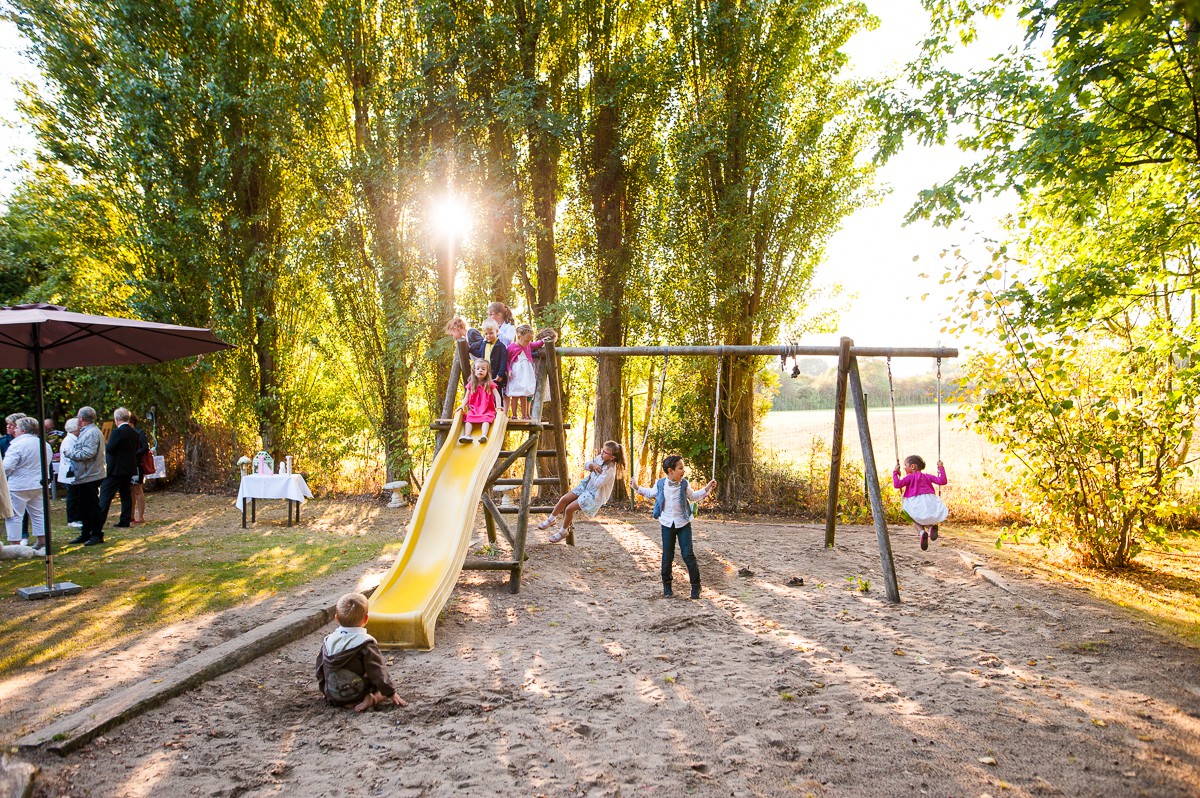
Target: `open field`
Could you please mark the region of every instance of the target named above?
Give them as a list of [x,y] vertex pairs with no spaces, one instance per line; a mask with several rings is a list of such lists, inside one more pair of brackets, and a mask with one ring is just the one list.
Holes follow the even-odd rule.
[[[700,601],[660,597],[657,528],[646,515],[620,512],[578,525],[579,547],[534,544],[522,593],[511,595],[496,574],[465,573],[443,614],[434,651],[390,653],[391,672],[409,707],[358,715],[326,706],[316,693],[311,669],[324,630],[278,650],[139,717],[68,757],[34,753],[37,796],[289,796],[428,795],[759,796],[1068,795],[1193,796],[1200,793],[1200,662],[1194,647],[1162,631],[1167,614],[1196,621],[1200,591],[1194,558],[1151,560],[1135,579],[1056,582],[1050,563],[1026,546],[991,550],[991,531],[948,528],[927,553],[901,527],[891,530],[903,604],[885,601],[873,529],[841,526],[836,549],[824,550],[819,525],[707,514],[696,523],[696,547],[705,588]],[[93,559],[107,563],[106,577],[63,604],[4,601],[14,634],[53,624],[70,638],[70,619],[101,613],[120,619],[123,600],[193,548],[207,554],[175,565],[180,587],[198,581],[192,603],[172,604],[156,594],[141,599],[140,624],[108,624],[50,656],[12,664],[0,684],[3,743],[284,613],[298,602],[351,589],[387,568],[407,514],[367,503],[324,500],[306,505],[304,525],[288,533],[280,507],[245,533],[229,498],[154,494],[149,513],[164,521],[132,542],[63,554],[62,576],[82,582]],[[219,610],[204,597],[222,592],[222,578],[198,562],[285,563],[317,550],[299,569],[313,578],[288,584],[276,576]],[[959,556],[990,557],[1000,585],[974,576]],[[36,582],[37,567],[5,564],[5,588]],[[1135,612],[1092,595],[1103,587],[1118,601],[1137,604],[1139,591],[1162,594]],[[281,560],[271,553],[290,534],[300,536]],[[379,556],[349,557],[354,540]],[[687,578],[677,563],[676,587]]]
[[[931,468],[936,461],[938,449],[937,405],[900,407],[896,409],[896,437],[893,437],[890,406],[868,409],[873,448],[879,468],[887,472],[894,466],[897,441],[901,460],[912,453],[922,456]],[[822,441],[821,458],[827,465],[829,445],[832,439],[834,414],[831,410],[770,412],[765,418],[762,446],[775,451],[782,457],[799,463],[807,460],[815,439]],[[948,418],[958,407],[944,403],[942,407],[941,446],[942,458],[951,481],[964,484],[976,479],[982,470],[996,463],[1001,457],[1000,449],[973,432],[962,428],[961,423]],[[862,457],[856,416],[851,406],[847,408],[844,442],[847,458],[861,462]]]

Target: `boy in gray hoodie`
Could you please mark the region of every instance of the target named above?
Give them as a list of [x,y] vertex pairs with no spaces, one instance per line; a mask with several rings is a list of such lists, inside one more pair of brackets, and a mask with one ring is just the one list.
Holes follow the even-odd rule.
[[340,627],[325,637],[317,660],[316,671],[318,686],[330,704],[337,706],[354,705],[354,710],[361,712],[387,700],[398,706],[406,706],[406,702],[397,695],[377,642],[365,629],[368,616],[368,599],[360,593],[347,593],[339,599],[336,606],[335,616]]

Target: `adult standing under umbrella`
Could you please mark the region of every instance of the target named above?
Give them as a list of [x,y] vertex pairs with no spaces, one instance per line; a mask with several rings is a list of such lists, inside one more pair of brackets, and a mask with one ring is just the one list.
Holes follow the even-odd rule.
[[15,423],[15,435],[3,458],[3,469],[8,482],[14,515],[6,519],[7,539],[10,544],[18,543],[21,539],[24,515],[29,514],[31,527],[29,544],[40,554],[44,554],[45,545],[43,507],[39,495],[52,454],[49,445],[41,442],[37,434],[40,425],[35,418],[21,417]]
[[[155,363],[232,348],[207,329],[69,312],[58,305],[36,304],[0,308],[0,368],[17,368],[33,370],[38,418],[45,416],[43,369]],[[45,512],[46,562],[46,587],[19,589],[18,594],[25,598],[41,598],[76,592],[81,588],[70,583],[56,585],[53,580],[53,551],[49,514]],[[50,506],[48,482],[43,482],[43,507]]]
[[104,442],[99,428],[96,424],[96,411],[88,405],[78,411],[79,428],[76,439],[64,454],[73,464],[78,507],[82,527],[79,536],[70,543],[75,544],[85,544],[93,538],[103,542],[103,518],[99,496],[101,486],[106,476],[106,456]]
[[95,545],[103,542],[103,527],[107,520],[114,496],[119,494],[121,503],[120,517],[114,528],[127,528],[131,526],[133,507],[131,480],[137,475],[137,451],[139,444],[137,432],[130,422],[130,411],[122,406],[114,411],[115,428],[110,432],[106,445],[106,460],[107,474],[100,490],[101,513],[103,518],[100,535],[86,541],[84,545]]

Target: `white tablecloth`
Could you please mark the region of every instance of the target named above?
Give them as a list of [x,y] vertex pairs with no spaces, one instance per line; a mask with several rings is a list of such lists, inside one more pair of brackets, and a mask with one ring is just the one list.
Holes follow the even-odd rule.
[[246,499],[286,499],[301,502],[313,497],[302,475],[298,474],[270,475],[251,474],[242,477],[235,506],[241,510]]

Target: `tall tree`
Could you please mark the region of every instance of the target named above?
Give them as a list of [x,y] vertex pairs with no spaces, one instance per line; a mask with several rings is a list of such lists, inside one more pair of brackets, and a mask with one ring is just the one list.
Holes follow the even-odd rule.
[[[784,321],[798,309],[824,245],[843,217],[859,204],[868,170],[856,164],[869,132],[861,109],[864,86],[839,77],[846,60],[839,48],[868,20],[863,5],[833,0],[815,3],[793,0],[720,0],[706,5],[680,4],[673,7],[672,25],[679,76],[671,105],[677,110],[668,134],[668,152],[674,174],[665,231],[660,234],[666,265],[659,281],[670,295],[659,300],[695,340],[716,344],[747,345],[774,342]],[[741,494],[754,481],[755,361],[732,357],[724,364],[719,438],[724,457],[721,494],[727,500]],[[678,264],[696,264],[688,273]]]

